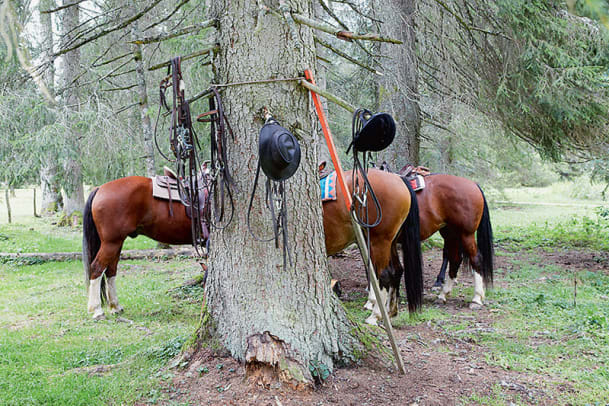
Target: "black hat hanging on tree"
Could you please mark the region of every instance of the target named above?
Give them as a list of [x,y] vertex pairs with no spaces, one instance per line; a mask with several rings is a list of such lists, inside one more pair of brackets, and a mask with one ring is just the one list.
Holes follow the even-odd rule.
[[[284,261],[284,269],[289,261],[291,266],[291,257],[288,242],[287,215],[287,205],[285,181],[293,175],[299,167],[301,156],[300,146],[295,136],[279,124],[265,107],[264,111],[265,123],[259,133],[259,157],[254,184],[250,199],[247,218],[248,230],[254,238],[260,241],[270,241],[274,239],[276,247],[279,248],[279,235],[282,233]],[[261,169],[267,177],[265,185],[265,206],[269,209],[273,222],[273,228],[274,236],[268,239],[261,239],[254,234],[250,226],[250,215]]]
[[381,151],[388,147],[392,142],[395,136],[396,128],[395,122],[391,115],[383,112],[374,114],[366,109],[359,109],[354,112],[352,127],[353,129],[353,136],[352,141],[347,150],[347,154],[352,147],[356,150],[361,152],[372,151]]
[[[359,174],[353,177],[353,198],[354,204],[351,209],[355,211],[356,221],[363,227],[368,229],[374,227],[380,223],[382,218],[381,208],[368,180],[367,176],[368,164],[368,158],[371,152],[377,152],[386,149],[394,139],[396,131],[396,123],[390,114],[381,112],[374,114],[368,110],[360,108],[354,112],[352,123],[352,140],[346,152],[353,148],[354,158],[354,172]],[[368,222],[368,216],[367,197],[369,193],[375,205],[377,215],[373,223]],[[359,153],[363,154],[360,161]],[[360,186],[360,179],[364,184]]]

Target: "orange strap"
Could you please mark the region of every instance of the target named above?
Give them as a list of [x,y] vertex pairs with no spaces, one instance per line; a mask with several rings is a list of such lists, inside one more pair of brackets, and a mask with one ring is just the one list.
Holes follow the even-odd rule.
[[[341,187],[347,208],[349,211],[351,209],[352,201],[351,196],[349,193],[348,189],[337,152],[335,146],[328,124],[327,120],[320,101],[318,94],[311,90],[311,94],[323,132],[329,151],[333,164],[338,176],[338,182]],[[316,85],[311,70],[307,69],[305,71],[305,77],[311,84]]]

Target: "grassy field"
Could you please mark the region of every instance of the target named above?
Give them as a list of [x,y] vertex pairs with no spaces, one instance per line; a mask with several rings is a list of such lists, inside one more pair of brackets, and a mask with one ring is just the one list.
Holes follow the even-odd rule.
[[[126,311],[122,316],[94,323],[87,314],[82,265],[79,261],[24,264],[8,261],[0,264],[0,405],[85,405],[98,404],[171,403],[159,389],[173,374],[167,366],[193,331],[199,319],[201,288],[183,288],[183,283],[199,273],[198,265],[188,260],[166,261],[121,261],[117,283],[119,298]],[[609,272],[579,271],[577,305],[573,306],[573,274],[570,269],[543,262],[542,252],[568,250],[592,250],[606,256],[609,251],[609,221],[598,207],[606,207],[606,203],[560,196],[554,201],[562,206],[521,205],[491,203],[491,215],[499,247],[497,253],[508,265],[497,270],[497,277],[504,285],[489,292],[489,304],[498,314],[488,330],[471,332],[477,320],[454,322],[445,310],[429,306],[418,319],[400,318],[395,320],[396,327],[417,323],[435,323],[451,335],[465,336],[488,347],[486,362],[503,368],[537,374],[568,383],[575,391],[564,399],[564,404],[609,404]],[[0,223],[0,252],[39,252],[80,251],[81,231],[55,227],[50,218],[34,219],[29,211],[28,191],[18,191],[14,206],[16,224]],[[463,404],[508,405],[499,392],[492,396],[473,395],[462,400]],[[550,196],[557,191],[540,190],[535,193],[514,192],[513,201],[532,201],[548,192]],[[151,248],[156,243],[140,237],[126,242],[126,248]],[[364,318],[359,301],[346,303],[353,316]],[[456,292],[471,296],[471,288],[458,287]]]
[[139,400],[153,400],[157,395],[159,381],[170,377],[163,370],[168,361],[180,351],[183,341],[192,333],[199,318],[201,290],[180,288],[184,281],[196,275],[201,268],[191,261],[175,261],[165,262],[123,261],[117,288],[121,303],[126,310],[122,318],[110,317],[106,321],[94,322],[87,313],[82,264],[78,262],[53,262],[27,266],[22,266],[6,263],[1,265],[0,282],[0,405],[65,405],[132,404]]

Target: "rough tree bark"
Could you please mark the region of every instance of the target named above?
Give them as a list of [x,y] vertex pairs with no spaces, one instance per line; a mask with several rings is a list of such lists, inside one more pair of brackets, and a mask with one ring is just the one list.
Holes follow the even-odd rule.
[[[43,158],[40,173],[41,189],[42,193],[41,210],[41,214],[52,214],[58,212],[62,207],[61,189],[56,156],[52,153],[48,151]],[[51,95],[54,95],[54,85],[55,71],[54,64],[51,60],[54,45],[52,15],[51,13],[40,13],[40,26],[44,59],[50,62],[50,66],[44,71],[44,81]],[[39,10],[50,10],[56,8],[56,2],[53,0],[41,0],[39,6]]]
[[[78,48],[65,54],[63,64],[62,84],[65,89],[62,96],[65,107],[65,116],[68,141],[71,145],[71,150],[63,163],[65,175],[62,184],[65,193],[63,213],[69,218],[76,212],[82,213],[84,206],[84,196],[82,176],[82,167],[79,160],[81,155],[79,135],[77,128],[71,125],[75,120],[70,117],[79,112],[80,106],[77,78],[80,68],[80,51]],[[75,5],[65,9],[62,14],[62,48],[66,47],[72,37],[76,32],[75,28],[79,25],[79,6]],[[64,0],[64,5],[75,2],[72,0]]]
[[383,75],[379,80],[379,95],[380,109],[392,114],[396,122],[396,138],[390,147],[380,155],[397,170],[407,163],[419,164],[420,132],[421,122],[418,89],[418,80],[414,22],[414,15],[416,11],[416,0],[390,0],[377,7],[376,11],[383,21],[381,34],[404,41],[402,45],[389,45],[381,42],[381,53],[389,57],[383,58]]
[[[222,87],[222,97],[227,117],[235,134],[235,141],[228,141],[230,168],[237,183],[238,191],[235,195],[235,217],[228,228],[214,231],[211,243],[209,278],[206,287],[206,310],[211,317],[206,327],[238,360],[245,361],[248,379],[266,383],[277,377],[298,387],[311,385],[310,365],[325,366],[331,370],[336,362],[348,362],[361,345],[352,334],[353,328],[336,296],[332,293],[325,250],[317,166],[320,141],[314,130],[316,118],[307,93],[293,81],[261,84]],[[289,23],[275,13],[261,13],[256,3],[245,0],[224,0],[212,3],[210,17],[219,19],[218,40],[221,50],[214,56],[213,63],[216,83],[238,82],[272,78],[302,77],[304,69],[315,67],[315,47],[310,29]],[[289,242],[292,253],[293,265],[284,270],[282,252],[271,242],[258,242],[251,237],[247,228],[247,209],[258,161],[258,135],[263,123],[260,112],[263,107],[268,107],[276,119],[285,127],[301,138],[302,158],[299,170],[287,182],[289,221]],[[267,236],[271,233],[271,220],[262,200],[264,184],[260,185],[252,210],[251,223],[254,232]],[[292,0],[280,3],[299,13],[312,15],[311,0]],[[277,2],[272,1],[266,4],[277,9]]]

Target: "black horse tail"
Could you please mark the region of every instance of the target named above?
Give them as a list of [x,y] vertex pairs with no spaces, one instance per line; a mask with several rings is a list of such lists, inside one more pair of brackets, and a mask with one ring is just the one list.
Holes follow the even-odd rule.
[[[99,188],[95,188],[90,194],[84,208],[83,217],[83,232],[82,257],[85,273],[85,283],[87,291],[88,292],[90,282],[91,270],[91,265],[101,246],[101,240],[96,227],[92,214],[92,203]],[[101,288],[101,297],[102,303],[105,303],[106,293],[105,279],[102,275]]]
[[477,244],[480,257],[480,267],[485,285],[491,286],[493,282],[493,258],[494,254],[493,239],[493,234],[487,202],[480,186],[478,184],[478,187],[482,195],[484,206],[481,220],[477,230]]
[[399,235],[400,241],[402,247],[404,263],[404,279],[408,302],[409,312],[413,313],[421,309],[423,298],[423,276],[420,231],[419,209],[416,194],[406,179],[402,178],[410,193],[411,199],[410,211],[405,221],[402,225]]

